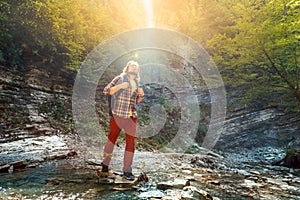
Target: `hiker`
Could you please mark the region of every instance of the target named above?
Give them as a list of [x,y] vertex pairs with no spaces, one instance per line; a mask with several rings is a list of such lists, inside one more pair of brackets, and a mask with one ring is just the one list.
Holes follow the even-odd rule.
[[139,78],[139,64],[134,61],[129,61],[121,74],[116,77],[104,88],[103,93],[109,96],[110,118],[110,129],[107,141],[104,147],[104,159],[102,163],[102,167],[101,176],[107,176],[109,171],[109,166],[111,159],[115,143],[122,129],[124,129],[126,136],[126,145],[124,155],[123,177],[124,175],[126,179],[132,180],[136,177],[132,174],[132,169],[131,167],[133,159],[135,147],[135,141],[137,122],[137,117],[136,104],[142,102],[144,95],[143,88],[138,88]]

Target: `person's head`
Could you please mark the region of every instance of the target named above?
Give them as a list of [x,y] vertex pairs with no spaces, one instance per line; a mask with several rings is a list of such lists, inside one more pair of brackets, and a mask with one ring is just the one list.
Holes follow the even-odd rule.
[[132,61],[132,60],[128,62],[126,66],[123,70],[123,73],[127,74],[130,77],[128,78],[136,79],[138,82],[140,78],[139,75],[139,65],[136,61]]

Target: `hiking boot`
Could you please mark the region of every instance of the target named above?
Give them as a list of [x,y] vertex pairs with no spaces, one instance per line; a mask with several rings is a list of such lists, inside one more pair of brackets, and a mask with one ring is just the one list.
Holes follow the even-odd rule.
[[109,169],[108,166],[102,163],[101,162],[102,169],[100,173],[100,177],[108,177],[109,173]]
[[123,176],[128,180],[134,180],[135,178],[135,176],[130,172],[123,172]]

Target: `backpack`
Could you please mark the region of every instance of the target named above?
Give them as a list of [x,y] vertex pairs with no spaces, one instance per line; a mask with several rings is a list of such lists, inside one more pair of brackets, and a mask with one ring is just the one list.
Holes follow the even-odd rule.
[[[112,111],[114,107],[114,99],[117,99],[120,94],[122,91],[123,90],[119,90],[119,91],[112,95],[108,94],[107,97],[108,104],[109,108],[109,114],[112,118],[113,116],[113,115]],[[128,82],[129,84],[129,80],[127,76],[128,75],[121,75],[122,84],[124,82]],[[138,82],[136,81],[137,89],[138,87]]]

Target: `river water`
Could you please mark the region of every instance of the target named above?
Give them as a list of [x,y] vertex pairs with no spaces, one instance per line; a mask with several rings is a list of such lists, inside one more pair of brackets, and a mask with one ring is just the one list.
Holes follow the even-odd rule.
[[[11,173],[4,173],[0,174],[0,199],[50,199],[106,199],[129,199],[127,200],[141,199],[139,196],[142,191],[138,189],[127,191],[119,191],[113,190],[113,186],[98,183],[98,179],[95,175],[95,171],[90,169],[82,168],[81,163],[77,162],[63,160],[59,161],[46,162],[35,168],[29,168]],[[153,172],[147,174],[151,180],[152,184],[149,184],[146,190],[158,191],[155,183],[166,180],[172,176],[176,176],[176,172],[169,171],[167,172]],[[214,195],[226,197],[224,199],[245,199],[238,195],[221,192],[214,192]],[[197,185],[200,187],[205,187],[200,184]]]
[[73,169],[73,166],[63,162],[48,162],[50,163],[45,163],[38,167],[15,172],[10,174],[6,173],[4,174],[0,174],[0,199],[137,199],[138,192],[130,191],[121,192],[112,190],[112,186],[99,184],[92,170],[82,169]]
[[[283,200],[300,199],[300,182],[299,173],[291,174],[288,169],[278,170],[269,166],[270,170],[263,166],[240,166],[244,169],[234,169],[226,167],[221,161],[215,163],[211,163],[211,166],[217,164],[223,168],[223,170],[219,167],[200,167],[196,165],[186,164],[186,161],[180,161],[173,156],[167,156],[178,166],[156,170],[151,169],[147,172],[150,182],[144,187],[138,186],[130,191],[120,191],[114,190],[112,185],[100,184],[96,176],[95,170],[86,167],[85,163],[76,159],[64,160],[58,160],[49,162],[45,162],[34,168],[27,168],[23,170],[0,174],[0,200],[17,199],[102,199],[110,199],[114,200],[125,199],[143,199],[138,196],[145,191],[157,191],[166,194],[166,191],[157,189],[158,183],[176,178],[182,178],[190,181],[190,185],[206,191],[213,196],[223,200],[239,200],[258,199]],[[204,164],[208,164],[211,162],[206,159]],[[152,167],[158,166],[157,163],[149,166]],[[156,159],[159,163],[161,160]]]

